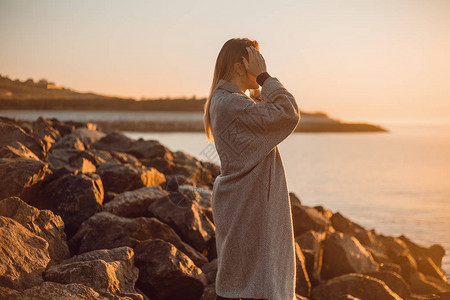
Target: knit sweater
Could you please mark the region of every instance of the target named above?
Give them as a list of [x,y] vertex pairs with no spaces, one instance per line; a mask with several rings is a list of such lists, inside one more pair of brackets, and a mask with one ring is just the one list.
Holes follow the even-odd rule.
[[220,173],[215,180],[212,193],[212,212],[216,230],[216,245],[218,257],[218,268],[215,282],[216,292],[219,296],[230,298],[268,298],[272,300],[295,300],[295,286],[296,270],[293,226],[288,189],[284,167],[277,145],[288,137],[296,128],[300,120],[300,112],[294,96],[274,77],[268,77],[262,87],[260,101],[255,101],[243,93],[238,87],[223,79],[219,81],[210,103],[211,128],[214,138],[214,143],[220,159]]

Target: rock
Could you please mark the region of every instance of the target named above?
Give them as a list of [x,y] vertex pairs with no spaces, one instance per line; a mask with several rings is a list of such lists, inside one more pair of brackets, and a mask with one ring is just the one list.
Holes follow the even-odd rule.
[[29,149],[21,143],[17,141],[13,141],[10,145],[0,146],[0,158],[31,158],[36,160],[40,159]]
[[163,174],[153,168],[149,169],[140,165],[124,165],[107,163],[102,165],[97,169],[96,173],[100,175],[105,189],[105,191],[110,191],[118,193],[137,189],[142,187],[149,186],[158,185],[166,181]]
[[47,169],[48,165],[45,163],[35,159],[29,158],[0,158],[0,178],[3,178],[0,182],[0,199],[11,196],[17,196],[27,202],[34,198],[46,175],[49,173]]
[[142,164],[135,156],[134,156],[130,154],[116,151],[110,151],[111,156],[118,162],[122,164],[143,165]]
[[177,190],[186,195],[192,200],[196,201],[203,213],[207,216],[210,221],[214,224],[213,216],[212,211],[212,192],[210,189],[202,187],[198,187],[186,184],[181,184],[183,185],[179,185]]
[[93,144],[107,135],[106,133],[97,130],[86,128],[77,128],[73,133],[73,135],[80,139],[81,142],[86,145],[86,148],[91,148],[92,144]]
[[135,142],[134,140],[129,138],[123,134],[117,131],[111,131],[107,132],[105,136],[97,141],[92,145],[92,148],[109,151],[113,151],[126,152],[126,150],[130,149]]
[[55,118],[51,118],[49,119],[45,119],[50,122],[51,122],[51,126],[58,131],[61,137],[62,137],[73,132],[77,127],[81,126],[85,127],[87,126],[91,126],[90,123],[83,123],[85,124],[75,123],[70,121],[66,121],[64,122],[59,120]]
[[149,205],[148,210],[156,217],[173,228],[181,238],[201,253],[205,253],[209,251],[212,244],[215,243],[215,227],[202,211],[197,203],[193,201],[186,195],[180,192],[170,192],[169,196],[157,200]]
[[202,295],[200,299],[201,300],[216,300],[217,298],[215,287],[215,286],[214,282],[213,284],[210,284],[205,287]]
[[353,296],[349,294],[346,294],[338,298],[338,300],[360,300],[362,299]]
[[295,243],[296,261],[296,288],[295,292],[300,295],[306,297],[310,297],[311,291],[311,283],[306,269],[305,262],[305,258],[302,252],[302,251],[297,243]]
[[182,175],[189,179],[189,181],[194,183],[199,186],[203,186],[207,187],[211,189],[213,186],[213,182],[214,182],[212,173],[208,169],[204,167],[202,163],[190,155],[181,151],[172,152],[174,165],[172,170],[167,174],[172,175],[177,174]]
[[50,260],[47,241],[31,232],[13,219],[6,217],[0,215],[0,242],[2,253],[0,256],[0,285],[10,288],[20,290],[28,288],[35,285],[39,285],[42,281],[42,274]]
[[115,197],[109,202],[103,205],[103,211],[107,211],[116,215],[124,217],[151,217],[151,215],[147,208],[153,202],[168,195],[169,193],[163,190],[159,185],[154,185],[156,186],[144,187],[131,191],[124,192],[119,194]]
[[[143,158],[140,159],[141,163],[146,166],[155,168],[162,173],[166,174],[173,174],[174,170],[175,164],[173,161],[173,158],[171,154],[166,154],[167,158],[161,157],[157,157],[149,159]],[[186,180],[188,179],[185,176],[181,176]],[[171,176],[175,176],[177,174],[175,174]],[[169,180],[170,179],[165,180],[168,182]],[[165,187],[165,189],[169,189],[167,188]]]
[[[81,300],[92,299],[105,300],[114,299],[111,297],[103,296],[98,293],[91,288],[82,284],[78,284],[74,283],[66,285],[48,281],[44,281],[41,285],[37,286],[27,289],[22,292],[15,291],[8,295],[8,300],[41,300],[60,299]],[[132,298],[124,298],[121,297],[117,298],[113,298],[116,299],[128,300]]]
[[332,216],[330,220],[333,227],[336,231],[344,233],[344,234],[354,236],[361,244],[366,245],[370,245],[374,242],[375,236],[375,231],[368,231],[363,227],[353,222],[346,218],[340,213],[336,211]]
[[90,173],[96,171],[96,166],[92,163],[91,158],[85,151],[78,149],[65,148],[61,148],[57,145],[50,150],[47,160],[49,163],[49,167],[55,175],[54,177],[60,177],[66,174],[71,173],[75,174],[80,173]]
[[205,264],[201,267],[202,271],[205,275],[207,279],[208,284],[212,284],[215,283],[216,276],[217,272],[217,263],[218,259],[216,258],[211,261]]
[[85,150],[86,148],[83,142],[76,136],[72,134],[69,134],[61,138],[56,142],[53,144],[52,149],[70,149],[81,150]]
[[204,288],[207,284],[207,280],[205,274],[183,253],[171,244],[159,239],[143,241],[137,246],[135,262],[139,269],[140,275],[136,285],[140,289],[153,300],[172,299],[181,299],[190,300],[199,299],[203,293]]
[[399,296],[392,291],[388,286],[378,279],[365,275],[353,273],[342,275],[326,281],[317,286],[313,287],[311,300],[318,300],[343,299],[349,299],[347,295],[366,300],[402,300]]
[[171,159],[172,155],[170,150],[166,146],[162,145],[159,141],[155,140],[145,140],[141,138],[135,141],[131,147],[125,151],[121,151],[131,154],[135,156],[139,159],[149,159],[158,157],[166,159]]
[[27,148],[35,154],[39,159],[43,159],[46,154],[45,146],[43,142],[38,138],[29,133],[27,133],[19,126],[14,124],[10,124],[0,121],[0,148],[10,145],[13,145],[14,142],[18,142]]
[[392,263],[379,263],[379,267],[380,271],[391,271],[396,273],[399,274],[401,273],[401,269],[399,265]]
[[1,286],[0,287],[0,299],[24,299],[21,296],[20,292],[16,290]]
[[312,286],[313,285],[317,285],[321,280],[320,273],[321,272],[323,255],[322,243],[326,236],[325,232],[316,232],[312,230],[307,232],[300,235],[295,238],[296,243],[299,245],[305,259],[305,267]]
[[147,218],[143,217],[131,219],[117,216],[108,212],[99,212],[84,222],[80,229],[69,242],[69,246],[74,253],[80,253],[104,248],[109,249],[124,246],[128,246],[135,248],[139,242],[149,239],[154,239],[158,238],[169,242],[187,255],[194,261],[197,266],[201,266],[207,263],[207,259],[190,246],[182,241],[172,228],[155,218]]
[[313,230],[319,232],[326,232],[331,225],[329,220],[327,219],[314,208],[304,206],[294,203],[291,207],[293,221],[294,231],[294,235],[297,236],[302,234],[310,230]]
[[40,210],[27,204],[18,197],[8,197],[0,201],[0,215],[13,219],[19,223],[31,232],[45,239],[48,243],[48,251],[53,263],[58,263],[69,257],[69,249],[66,240],[66,235],[64,231],[64,224],[60,216],[53,214],[53,212],[49,210]]
[[405,281],[399,274],[392,271],[379,271],[375,272],[367,272],[362,275],[367,275],[371,277],[376,278],[384,282],[389,288],[403,299],[407,299],[411,296],[411,292],[409,286]]
[[323,243],[323,264],[321,272],[321,278],[328,279],[347,273],[355,273],[372,272],[378,270],[378,266],[368,251],[361,245],[357,239],[339,232],[332,232],[334,233],[329,233]]
[[44,144],[44,151],[47,152],[52,146],[55,142],[57,140],[61,137],[59,131],[52,126],[53,125],[51,121],[46,119],[42,117],[39,117],[36,121],[32,122],[33,134],[35,136],[42,140]]
[[297,205],[302,205],[301,202],[300,198],[294,193],[293,192],[289,192],[290,204],[292,209],[292,206]]
[[450,284],[434,277],[434,276],[422,274],[421,272],[416,271],[411,274],[410,281],[410,286],[412,293],[424,295],[422,294],[430,294],[442,292],[450,292]]
[[114,151],[128,153],[140,159],[149,159],[158,157],[166,159],[166,155],[170,155],[170,152],[167,147],[164,146],[159,142],[155,140],[146,140],[140,139],[136,141],[127,137],[120,132],[112,131],[92,145],[93,148],[101,150]]
[[433,276],[437,279],[442,281],[443,282],[447,282],[447,279],[445,275],[441,269],[437,266],[436,265],[430,257],[420,257],[417,259],[418,271],[419,271],[424,274]]
[[317,205],[313,207],[316,210],[327,219],[330,220],[333,214],[330,210],[325,208],[325,207],[321,205]]
[[44,272],[44,279],[48,281],[58,282],[63,284],[76,283],[83,284],[92,288],[99,293],[114,294],[121,295],[125,293],[128,297],[131,294],[136,294],[135,299],[142,299],[142,296],[137,294],[134,288],[135,283],[138,277],[139,271],[134,265],[134,252],[132,248],[128,247],[120,247],[118,248],[97,250],[74,256],[69,259],[65,260],[58,265],[53,266]]
[[403,253],[396,258],[395,262],[399,265],[401,269],[400,274],[406,281],[410,283],[410,279],[413,273],[417,272],[417,264],[416,262],[410,253]]
[[406,236],[402,235],[397,238],[399,239],[404,242],[417,262],[421,258],[428,257],[432,260],[437,267],[442,268],[442,260],[445,254],[445,249],[440,244],[435,244],[429,247],[422,246],[415,243],[409,240]]
[[79,173],[75,175],[67,174],[62,176],[48,183],[42,190],[35,206],[41,208],[50,209],[61,216],[65,224],[65,231],[69,240],[85,220],[97,212],[101,211],[104,194],[102,182],[100,178],[97,174],[85,173]]
[[108,163],[114,163],[119,164],[120,162],[111,155],[112,154],[107,151],[94,149],[90,149],[86,150],[79,154],[81,155],[89,160],[97,167],[98,167],[103,164]]

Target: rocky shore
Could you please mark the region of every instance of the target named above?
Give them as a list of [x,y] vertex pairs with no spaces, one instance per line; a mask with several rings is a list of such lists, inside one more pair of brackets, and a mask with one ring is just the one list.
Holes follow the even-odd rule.
[[[71,122],[40,118],[33,122],[1,117],[0,122],[0,262],[0,299],[132,299],[137,300],[190,299],[215,300],[214,282],[217,268],[214,220],[211,209],[211,192],[215,178],[221,171],[216,164],[200,161],[181,151],[174,152],[155,140],[133,140],[117,131],[102,128],[93,123]],[[296,243],[297,299],[325,300],[344,299],[380,300],[387,299],[450,299],[450,286],[440,265],[446,250],[439,244],[428,246],[416,244],[403,235],[397,237],[384,235],[364,228],[338,212],[333,212],[322,206],[311,207],[303,204],[295,194],[290,193]]]

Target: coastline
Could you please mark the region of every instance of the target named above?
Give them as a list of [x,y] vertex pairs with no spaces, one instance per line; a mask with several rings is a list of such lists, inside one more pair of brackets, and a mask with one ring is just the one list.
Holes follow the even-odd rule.
[[[106,110],[40,110],[20,109],[18,110],[0,109],[0,116],[22,119],[32,121],[42,116],[48,119],[56,118],[62,121],[71,120],[85,122],[93,122],[105,129],[124,131],[143,132],[203,132],[203,113],[198,111],[154,111]],[[388,133],[389,130],[380,125],[363,122],[344,122],[334,119],[323,113],[311,113],[301,112],[300,124],[296,128],[295,132],[310,132],[314,133],[323,132],[361,132]]]

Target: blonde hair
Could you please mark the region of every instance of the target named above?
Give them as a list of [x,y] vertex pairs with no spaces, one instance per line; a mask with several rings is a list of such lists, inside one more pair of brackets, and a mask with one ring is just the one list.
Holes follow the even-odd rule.
[[209,94],[204,106],[204,125],[207,141],[209,143],[213,142],[214,138],[212,133],[210,119],[210,114],[209,110],[212,96],[218,87],[217,85],[220,79],[223,79],[227,81],[231,80],[234,70],[234,63],[238,62],[242,62],[242,55],[249,61],[248,51],[247,53],[246,47],[253,46],[259,51],[259,45],[257,41],[246,38],[234,38],[227,41],[222,47],[219,53],[216,61],[212,83]]

